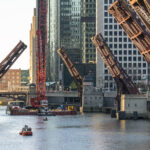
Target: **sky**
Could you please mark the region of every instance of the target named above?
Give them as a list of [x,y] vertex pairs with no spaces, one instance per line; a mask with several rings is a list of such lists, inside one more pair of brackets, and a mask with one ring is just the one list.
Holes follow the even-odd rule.
[[25,69],[29,69],[29,46],[30,48],[29,42],[30,38],[29,33],[31,26],[33,14],[33,9],[35,8],[36,4],[36,0],[0,0],[0,62],[6,57],[13,48],[17,45],[20,40],[24,42],[27,46],[27,47],[20,57],[16,60],[16,62],[12,65],[11,69],[20,69],[18,68]]

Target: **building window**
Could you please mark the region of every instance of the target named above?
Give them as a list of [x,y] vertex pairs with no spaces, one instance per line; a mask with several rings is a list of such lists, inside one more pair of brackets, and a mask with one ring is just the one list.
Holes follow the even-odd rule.
[[117,55],[117,51],[115,49],[114,54]]
[[122,55],[122,51],[120,49],[119,54],[120,55]]
[[135,50],[134,50],[133,53],[135,56],[137,51]]
[[130,55],[132,55],[132,51],[130,49],[128,53]]
[[106,31],[104,33],[106,37],[108,34],[108,32]]
[[146,70],[143,70],[143,74],[146,74]]
[[103,1],[106,3],[104,4],[108,4],[108,0]]
[[112,36],[112,31],[111,32],[110,30],[109,35]]
[[127,67],[127,63],[124,63],[124,67]]
[[130,62],[128,65],[131,69],[132,65]]
[[127,55],[127,51],[125,49],[124,51],[124,55]]
[[108,16],[108,12],[105,12],[104,15],[106,18]]
[[114,25],[114,29],[117,29],[117,25]]
[[138,63],[138,67],[141,67],[141,63]]
[[117,31],[116,32],[115,30],[114,35],[117,36]]
[[117,48],[117,44],[114,44],[114,48]]
[[122,61],[122,57],[119,57],[119,61]]
[[138,70],[138,74],[141,74],[141,70]]
[[132,45],[130,44],[127,45],[129,46],[127,47],[132,48]]
[[110,18],[109,21],[109,23],[112,23],[112,18]]
[[106,17],[104,20],[105,23],[108,23],[108,19]]
[[127,42],[127,38],[124,38],[124,42]]
[[119,38],[119,42],[122,42],[122,38]]
[[133,57],[133,61],[136,61],[136,57]]
[[146,67],[146,63],[143,63],[143,67]]
[[138,57],[138,61],[141,61],[141,57]]
[[136,67],[136,63],[133,63],[133,67]]
[[127,61],[127,57],[124,57],[124,61]]
[[119,35],[122,36],[122,31],[119,31]]
[[129,57],[129,61],[132,61],[132,57]]
[[109,38],[109,42],[112,42],[112,38]]
[[104,6],[104,9],[107,10],[109,8],[106,6]]

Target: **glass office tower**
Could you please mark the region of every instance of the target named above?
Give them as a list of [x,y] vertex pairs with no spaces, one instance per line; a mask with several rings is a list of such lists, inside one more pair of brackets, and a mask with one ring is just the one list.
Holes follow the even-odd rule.
[[81,0],[48,0],[48,39],[47,64],[47,81],[59,81],[60,61],[60,59],[57,53],[58,48],[63,47],[66,49],[67,53],[73,62],[81,62],[81,56],[82,52],[80,46],[81,48],[81,16],[80,18],[81,10]]
[[47,66],[46,70],[47,74],[47,81],[58,81],[59,75],[58,77],[59,65],[59,58],[57,52],[58,48],[60,48],[60,13],[59,9],[60,9],[59,5],[60,1],[58,0],[48,0],[48,11],[47,28],[47,33],[48,31],[47,38],[47,49],[48,47],[47,54]]
[[81,38],[81,0],[61,0],[60,5],[60,38],[61,36],[60,43],[61,47],[65,47],[67,53],[73,62],[81,62],[81,53],[82,55],[81,48],[81,42],[80,44]]
[[81,17],[82,23],[82,47],[83,59],[83,63],[86,63],[95,62],[96,58],[96,50],[94,46],[91,41],[91,38],[94,34],[95,36],[96,30],[96,18],[95,20],[96,16],[96,0],[82,0],[82,19]]

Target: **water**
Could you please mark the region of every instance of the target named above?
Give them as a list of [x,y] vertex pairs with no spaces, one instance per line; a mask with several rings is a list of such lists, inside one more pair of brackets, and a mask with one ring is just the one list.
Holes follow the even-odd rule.
[[[141,120],[135,121],[131,120],[123,121],[118,121],[114,119],[111,119],[109,115],[103,114],[88,114],[72,116],[49,116],[47,121],[43,121],[43,117],[33,116],[11,116],[5,115],[5,108],[0,106],[0,150],[150,150],[150,121],[146,120]],[[29,137],[24,137],[18,134],[25,124],[29,125],[33,131],[33,136]]]

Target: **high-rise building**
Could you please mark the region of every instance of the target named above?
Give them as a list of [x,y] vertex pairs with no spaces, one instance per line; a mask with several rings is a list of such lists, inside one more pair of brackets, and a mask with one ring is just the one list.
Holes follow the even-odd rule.
[[47,62],[46,73],[46,77],[47,81],[58,81],[59,75],[58,70],[59,72],[59,58],[57,52],[58,48],[60,48],[60,7],[59,5],[60,1],[58,0],[48,0],[48,11],[47,28],[48,33],[47,36],[47,40],[48,44],[47,45]]
[[96,0],[82,0],[82,15],[81,19],[82,23],[82,47],[83,59],[82,57],[83,63],[95,62],[96,58],[96,51],[94,46],[91,41],[91,38],[94,34],[95,36],[96,30],[96,18],[95,20],[96,16]]
[[60,39],[60,43],[61,47],[65,47],[66,50],[68,55],[70,55],[70,60],[71,58],[72,62],[78,62],[78,63],[82,61],[82,56],[81,58],[82,53],[81,48],[81,0],[61,0],[60,5]]
[[[148,72],[148,68],[147,64],[143,59],[143,58],[127,36],[126,34],[112,16],[111,16],[108,11],[108,7],[116,0],[97,0],[96,3],[96,31],[97,33],[101,32],[106,40],[109,46],[113,53],[117,58],[122,65],[122,66],[126,71],[133,81],[138,84],[142,82],[148,83],[147,82]],[[96,73],[96,78],[97,86],[106,90],[112,90],[116,89],[116,86],[114,81],[109,73],[100,56],[98,52],[97,55],[97,64],[96,68],[97,72]]]
[[37,24],[36,19],[37,21],[36,16],[36,9],[34,9],[34,15],[33,15],[31,27],[30,32],[30,67],[29,71],[30,77],[29,76],[30,83],[36,83],[36,22]]
[[80,47],[81,47],[80,43],[81,39],[81,18],[80,14],[81,10],[81,0],[48,0],[48,41],[47,62],[47,81],[58,81],[61,77],[59,76],[60,64],[60,59],[57,53],[58,48],[63,47],[66,49],[67,53],[73,62],[81,62],[81,56],[82,52]]

